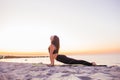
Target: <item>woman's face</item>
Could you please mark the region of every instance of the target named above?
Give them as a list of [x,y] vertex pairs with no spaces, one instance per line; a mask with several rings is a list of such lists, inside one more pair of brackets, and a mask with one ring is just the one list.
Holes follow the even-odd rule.
[[54,36],[51,36],[50,39],[52,42],[54,38]]

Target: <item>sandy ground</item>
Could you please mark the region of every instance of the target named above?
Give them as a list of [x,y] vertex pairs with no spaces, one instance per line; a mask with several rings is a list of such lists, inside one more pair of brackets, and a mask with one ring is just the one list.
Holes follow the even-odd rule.
[[74,65],[61,65],[51,66],[53,67],[46,65],[48,64],[36,63],[18,63],[4,62],[0,62],[0,80],[120,80],[120,66],[90,66]]

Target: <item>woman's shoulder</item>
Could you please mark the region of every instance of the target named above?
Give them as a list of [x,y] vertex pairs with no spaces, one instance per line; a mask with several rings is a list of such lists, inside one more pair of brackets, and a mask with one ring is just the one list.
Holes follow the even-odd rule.
[[48,47],[50,48],[54,48],[55,49],[56,48],[55,45],[52,44]]

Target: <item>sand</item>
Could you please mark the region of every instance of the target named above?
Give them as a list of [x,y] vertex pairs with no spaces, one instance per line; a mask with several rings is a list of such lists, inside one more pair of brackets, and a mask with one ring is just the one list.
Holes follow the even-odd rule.
[[37,63],[20,63],[4,62],[0,62],[0,80],[120,80],[120,66],[91,66],[75,65],[64,65],[48,66],[47,64]]

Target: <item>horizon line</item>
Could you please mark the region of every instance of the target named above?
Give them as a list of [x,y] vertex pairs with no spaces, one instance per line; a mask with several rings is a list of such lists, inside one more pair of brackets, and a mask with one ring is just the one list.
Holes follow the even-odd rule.
[[[92,50],[86,51],[88,50],[84,51],[59,51],[58,55],[59,54],[64,54],[71,55],[84,54],[105,54],[116,53],[120,54],[120,50]],[[11,55],[15,55],[19,56],[17,55],[21,56],[23,55],[26,56],[31,56],[36,55],[37,56],[41,56],[45,55],[45,56],[49,55],[49,52],[39,51],[0,51],[0,55],[8,55],[13,56]]]

